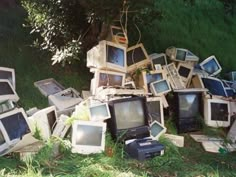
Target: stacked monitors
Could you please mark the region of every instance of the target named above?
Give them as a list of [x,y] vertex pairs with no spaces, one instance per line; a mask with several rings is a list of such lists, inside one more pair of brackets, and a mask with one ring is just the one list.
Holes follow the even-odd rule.
[[14,89],[14,90],[16,89],[15,78],[15,70],[11,68],[4,67],[0,67],[0,79],[5,79],[9,80],[9,81]]
[[11,100],[16,102],[20,99],[19,98],[16,92],[15,91],[15,90],[11,84],[9,80],[5,79],[0,79],[0,101]]
[[170,47],[166,49],[166,54],[171,60],[179,62],[185,62],[189,61],[198,62],[199,58],[191,52],[189,50],[181,48]]

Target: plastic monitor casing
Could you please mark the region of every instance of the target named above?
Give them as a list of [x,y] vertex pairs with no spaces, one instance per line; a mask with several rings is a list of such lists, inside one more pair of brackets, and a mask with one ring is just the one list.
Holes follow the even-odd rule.
[[67,121],[69,117],[65,115],[62,115],[58,118],[57,123],[53,131],[52,136],[56,136],[61,138],[65,138],[66,135],[70,127],[71,126],[67,124],[66,121]]
[[[127,68],[126,51],[126,47],[122,46],[121,44],[117,44],[113,42],[102,40],[104,41],[100,41],[98,45],[94,47],[87,52],[87,67],[91,68],[104,69],[112,70],[121,72],[125,73]],[[108,55],[107,47],[112,47],[117,48],[123,51],[124,62],[122,60],[123,66],[119,65],[120,64],[115,64],[111,62],[108,62],[107,59],[110,56],[106,56]]]
[[[9,81],[10,80],[4,79],[0,79],[0,85],[1,83],[6,85],[3,87],[6,87],[11,90],[8,91],[12,93],[4,94],[0,95],[0,102],[4,101],[9,100],[16,102],[20,99],[19,98],[15,90],[12,85]],[[4,88],[0,88],[0,90],[2,89]]]
[[[38,129],[40,132],[40,134],[44,140],[45,140],[49,139],[52,134],[53,130],[53,129],[56,125],[56,121],[58,120],[56,112],[56,108],[55,106],[52,106],[48,107],[38,111],[30,117],[29,118],[32,131],[34,134]],[[55,117],[55,121],[53,125],[49,125],[48,117],[47,114],[49,113],[53,113],[54,119]]]
[[[154,96],[160,96],[165,94],[171,91],[171,88],[168,81],[165,79],[157,81],[151,83],[150,85],[150,89]],[[156,85],[162,83],[160,84],[164,83],[167,87],[167,89],[163,90],[157,90],[155,86]]]
[[[229,102],[224,100],[218,99],[204,99],[204,120],[206,124],[207,125],[211,127],[228,127],[230,124],[230,107]],[[227,114],[225,118],[227,119],[225,120],[212,120],[212,114],[213,112],[216,113],[216,111],[220,113],[225,110],[216,109],[218,110],[212,110],[211,108],[211,104],[213,103],[218,104],[222,104],[226,105],[227,109]]]
[[[125,82],[125,73],[116,72],[103,70],[98,70],[95,72],[94,79],[94,85],[92,89],[93,89],[93,95],[96,94],[96,89],[102,86],[104,86],[123,87]],[[117,79],[113,77],[121,77],[121,79],[121,80],[115,80],[113,79]],[[120,78],[116,78],[119,79],[120,79]]]
[[[141,43],[139,44],[138,44],[127,49],[127,72],[131,72],[145,65],[151,64],[151,61],[148,54],[147,53],[142,43]],[[135,58],[136,54],[137,54],[139,53],[135,53],[139,50],[140,50],[143,58]],[[140,61],[135,61],[138,60]],[[132,64],[129,64],[130,63]]]
[[79,103],[83,100],[80,96],[79,92],[76,90],[72,88],[67,88],[69,89],[66,89],[53,95],[49,95],[48,100],[50,106],[55,105],[58,110],[61,111],[72,107]]
[[[0,114],[0,131],[1,131],[3,136],[5,140],[5,143],[1,144],[0,147],[0,155],[3,155],[12,151],[13,148],[21,141],[25,139],[24,137],[31,136],[29,122],[27,118],[27,116],[24,110],[21,108],[19,109],[17,108],[13,110],[2,114]],[[19,113],[22,114],[25,119],[27,125],[29,129],[27,133],[26,133],[21,137],[20,137],[10,140],[10,138],[4,126],[1,121],[1,119],[3,119],[9,116],[11,116]],[[24,142],[27,144],[27,141]],[[19,144],[18,147],[20,147]]]
[[[83,121],[82,121],[81,120],[73,122],[72,129],[72,153],[88,154],[97,153],[101,153],[105,148],[105,137],[106,127],[106,123],[102,122]],[[78,130],[78,126],[85,126],[98,127],[102,128],[102,132],[100,132],[102,137],[100,141],[101,141],[100,145],[99,146],[87,145],[81,145],[76,143],[76,140],[78,136],[82,136],[76,131]],[[82,133],[81,131],[80,133]]]
[[[109,108],[107,103],[99,103],[101,104],[97,104],[91,105],[89,107],[89,115],[90,121],[102,121],[110,118],[111,117]],[[103,112],[105,108],[105,115],[101,115],[103,114],[99,112],[97,112],[97,109],[99,109],[99,106],[102,110]]]
[[149,57],[151,61],[153,68],[154,68],[156,64],[160,64],[162,66],[163,65],[167,65],[167,61],[166,56],[164,53],[159,54],[155,53],[151,54],[150,53]]
[[158,140],[160,136],[164,134],[166,131],[167,130],[166,127],[163,126],[163,125],[156,121],[155,121],[151,123],[150,126],[150,134],[152,138],[153,139]]
[[222,68],[219,63],[215,56],[213,55],[207,58],[199,64],[201,68],[201,69],[205,71],[204,65],[213,60],[215,61],[215,63],[219,69],[213,72],[214,73],[209,73],[210,76],[214,76],[220,73],[222,69]]
[[15,72],[15,70],[11,68],[4,67],[0,67],[0,79],[8,79],[9,81],[12,85],[15,91],[16,87]]

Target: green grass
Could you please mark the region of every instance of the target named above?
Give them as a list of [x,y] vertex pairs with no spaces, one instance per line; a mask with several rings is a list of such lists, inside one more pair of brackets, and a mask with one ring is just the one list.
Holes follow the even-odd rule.
[[[52,142],[48,142],[46,145],[34,159],[26,163],[19,160],[17,154],[0,157],[0,176],[83,176],[88,177],[103,176],[105,177],[112,176],[128,177],[139,176],[143,177],[152,176],[156,177],[161,176],[169,177],[173,176],[188,177],[206,176],[211,177],[227,177],[236,176],[236,153],[216,154],[206,153],[199,143],[195,142],[185,133],[185,148],[178,148],[174,146],[168,141],[162,138],[161,141],[166,147],[164,156],[158,157],[144,162],[140,162],[127,158],[122,145],[112,141],[108,134],[106,138],[106,146],[114,150],[111,158],[106,152],[99,154],[86,156],[88,155],[71,154],[69,149],[63,149],[61,156],[55,158],[51,154],[52,147]],[[210,0],[204,1],[196,0],[196,6],[191,7],[181,1],[159,0],[155,6],[163,11],[163,18],[161,21],[157,19],[149,26],[142,30],[142,39],[149,52],[163,52],[167,47],[172,46],[187,48],[203,59],[210,55],[215,54],[220,61],[225,70],[232,70],[236,68],[234,57],[236,51],[234,48],[236,41],[236,23],[234,18],[223,16],[222,6],[216,1]],[[34,36],[29,35],[29,29],[21,27],[26,14],[20,7],[6,11],[0,10],[0,66],[3,66],[15,68],[16,74],[16,90],[20,98],[20,105],[27,110],[28,108],[35,107],[42,108],[47,106],[47,98],[41,95],[39,91],[34,87],[33,83],[39,80],[53,77],[60,83],[66,87],[73,87],[80,91],[85,88],[88,88],[91,76],[83,64],[76,63],[71,66],[61,67],[60,65],[52,66],[50,60],[51,55],[45,51],[41,51],[31,46]],[[171,132],[176,133],[175,127],[172,122],[166,121]],[[216,130],[211,130],[204,128],[204,132],[211,134],[215,134]]]

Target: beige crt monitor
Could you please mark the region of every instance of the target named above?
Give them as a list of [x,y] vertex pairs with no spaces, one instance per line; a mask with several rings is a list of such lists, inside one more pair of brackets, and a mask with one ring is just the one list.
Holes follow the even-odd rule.
[[15,91],[16,87],[15,72],[16,71],[12,68],[2,67],[0,67],[0,79],[5,79],[9,80],[9,81],[14,89]]
[[131,72],[143,66],[150,65],[151,63],[151,61],[148,54],[147,53],[142,43],[141,43],[127,49],[127,72]]
[[121,72],[125,73],[127,71],[126,54],[126,47],[122,46],[121,44],[117,44],[113,42],[102,40],[104,41],[100,41],[98,45],[94,47],[87,52],[87,67],[92,68],[103,69],[108,70],[112,70]]

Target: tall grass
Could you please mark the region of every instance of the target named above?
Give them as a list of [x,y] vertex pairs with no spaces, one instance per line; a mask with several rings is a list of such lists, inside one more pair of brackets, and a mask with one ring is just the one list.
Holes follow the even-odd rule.
[[161,10],[163,18],[154,20],[151,24],[142,28],[142,39],[149,53],[155,52],[159,53],[164,52],[167,47],[174,46],[181,48],[187,48],[199,57],[201,61],[211,55],[215,55],[224,69],[222,73],[236,69],[236,63],[233,61],[236,54],[235,46],[236,40],[236,17],[225,16],[222,5],[219,1],[211,0],[204,1],[200,0],[195,0],[195,4],[193,7],[188,3],[181,0],[172,1],[168,0],[158,0],[155,7]]

